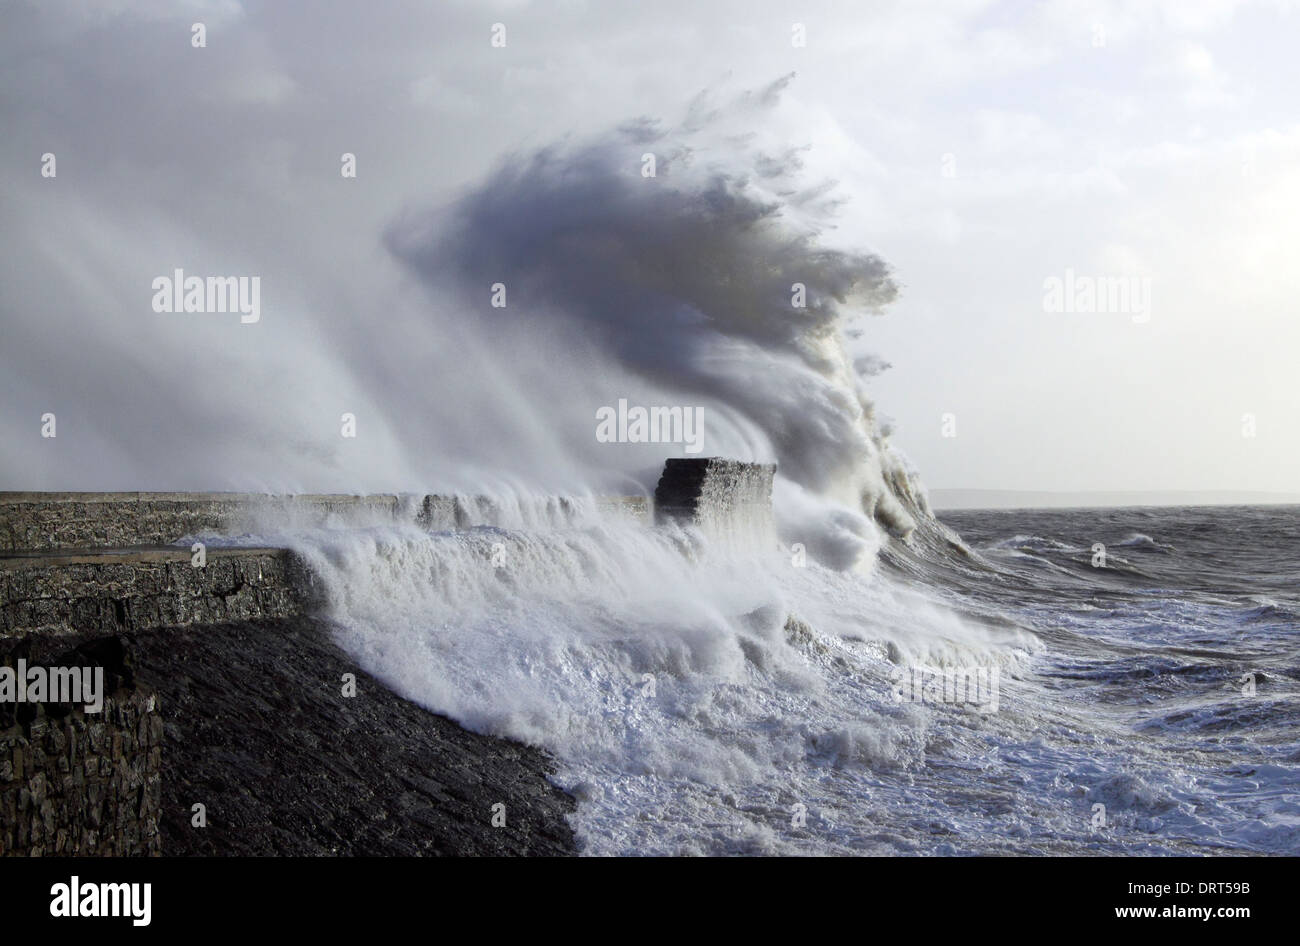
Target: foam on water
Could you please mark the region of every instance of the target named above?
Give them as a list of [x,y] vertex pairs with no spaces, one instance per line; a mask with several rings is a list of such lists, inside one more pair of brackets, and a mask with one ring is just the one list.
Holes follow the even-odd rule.
[[[1120,827],[1131,835],[1148,835],[1153,851],[1221,849],[1293,854],[1300,849],[1297,816],[1300,811],[1300,642],[1293,574],[1297,561],[1293,510],[1260,508],[966,512],[944,516],[1005,571],[1004,581],[971,584],[974,594],[1035,626],[1048,648],[1034,663],[1045,692],[1039,698],[1044,706],[1056,705],[1080,720],[1082,733],[1106,734],[1125,750],[1125,763],[1119,772],[1091,782],[1088,797],[1126,813]],[[1023,535],[1004,541],[1012,526],[1033,528],[1038,550],[1032,558],[1008,557],[1005,548],[1023,546]],[[1125,551],[1143,570],[1112,557],[1103,568],[1088,565],[1095,543]],[[1106,755],[1093,755],[1099,769],[1107,763]]]
[[[718,542],[694,528],[652,526],[592,511],[554,525],[429,532],[412,525],[282,531],[245,540],[289,542],[320,577],[327,617],[358,664],[403,695],[468,726],[545,746],[558,757],[557,781],[580,799],[575,825],[584,853],[1204,853],[1210,851],[1294,852],[1300,847],[1296,683],[1287,673],[1285,636],[1252,641],[1222,634],[1260,602],[1200,601],[1159,592],[1100,589],[1063,567],[1040,604],[1038,573],[967,563],[991,600],[882,569],[837,571],[810,561],[799,568],[789,547]],[[998,667],[1000,691],[996,713],[965,705],[897,700],[897,670],[916,667]],[[1245,701],[1237,690],[1241,667],[1259,669],[1260,697]],[[1087,554],[1088,544],[1063,533],[1050,546],[1058,557]]]
[[415,526],[301,530],[245,537],[245,542],[289,542],[319,578],[326,614],[358,664],[406,697],[478,730],[525,740],[554,750],[561,763],[559,781],[582,799],[578,827],[588,852],[821,848],[827,841],[816,833],[789,835],[792,806],[802,804],[828,822],[855,822],[861,815],[855,784],[922,768],[935,747],[930,708],[895,702],[890,674],[900,661],[938,666],[996,663],[1011,674],[1038,645],[1031,635],[973,626],[924,596],[875,577],[792,564],[790,551],[713,541],[695,528],[654,528],[619,517],[593,517],[557,528],[515,529],[481,526],[459,531],[427,532]]

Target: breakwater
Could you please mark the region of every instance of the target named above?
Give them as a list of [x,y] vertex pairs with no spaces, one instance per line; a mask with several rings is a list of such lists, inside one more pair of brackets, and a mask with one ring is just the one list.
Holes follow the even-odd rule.
[[[475,525],[509,525],[511,508],[492,498],[449,495],[377,494],[372,495],[312,494],[281,496],[256,494],[139,492],[91,493],[0,492],[0,555],[18,551],[167,546],[191,536],[247,534],[272,523],[300,527],[350,527],[403,521],[434,530],[465,528]],[[639,496],[594,497],[588,501],[597,510],[649,521],[650,500]],[[557,496],[539,511],[561,517],[577,509],[584,500]]]
[[0,638],[18,638],[34,635],[105,635],[163,627],[176,627],[302,615],[312,581],[289,550],[272,548],[212,548],[204,551],[202,566],[188,547],[145,548],[13,553],[0,556]]
[[771,542],[773,531],[772,492],[776,465],[741,462],[720,458],[684,458],[668,460],[656,488],[654,499],[654,519],[659,525],[671,521],[682,521],[696,525],[719,540],[747,544]]
[[[302,854],[563,854],[575,851],[566,817],[576,803],[548,782],[552,762],[541,750],[467,731],[401,699],[358,670],[314,617],[314,577],[288,548],[229,546],[219,540],[283,526],[349,529],[400,521],[436,531],[519,523],[520,510],[486,498],[437,495],[311,495],[286,497],[214,493],[0,493],[0,667],[98,667],[108,673],[101,710],[69,702],[6,703],[0,692],[0,855]],[[579,508],[632,517],[647,524],[669,518],[724,532],[770,517],[772,468],[708,458],[669,461],[654,504],[647,497],[557,498],[527,512],[543,521],[563,523]],[[212,820],[197,827],[195,804]]]

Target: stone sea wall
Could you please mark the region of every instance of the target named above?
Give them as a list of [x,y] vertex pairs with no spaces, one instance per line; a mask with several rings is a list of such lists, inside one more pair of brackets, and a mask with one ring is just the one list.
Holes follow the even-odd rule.
[[[171,545],[186,537],[208,534],[229,535],[256,533],[271,523],[298,527],[375,525],[387,522],[412,522],[431,529],[454,529],[480,524],[496,525],[507,513],[488,498],[444,495],[359,495],[331,494],[284,496],[226,493],[74,493],[0,492],[0,552]],[[648,521],[649,501],[643,496],[609,496],[590,500],[597,509],[621,513]],[[557,518],[578,507],[580,500],[559,498],[549,501]]]
[[227,621],[296,616],[302,613],[310,595],[311,580],[290,551],[278,549],[208,548],[204,565],[196,568],[189,548],[170,548],[119,550],[94,550],[65,554],[0,556],[0,639],[33,635],[110,634],[157,627],[179,627]]
[[667,460],[655,493],[655,520],[659,523],[675,520],[692,522],[713,533],[750,540],[757,539],[770,531],[772,519],[772,492],[776,465],[741,462],[720,458],[681,458]]
[[[206,545],[198,559],[185,540],[195,537],[245,535],[296,527],[362,527],[397,521],[436,530],[567,522],[590,506],[650,523],[653,507],[646,497],[556,498],[513,508],[483,497],[321,495],[282,497],[210,493],[0,493],[0,667],[93,666],[105,670],[104,706],[99,714],[69,703],[0,701],[0,855],[309,854],[573,854],[572,799],[548,782],[553,764],[542,751],[466,730],[395,696],[359,671],[333,641],[328,627],[310,618],[316,601],[313,577],[289,549]],[[659,519],[684,519],[715,531],[769,521],[773,468],[716,459],[669,460],[655,497]],[[212,829],[193,829],[189,810],[196,801],[209,807]],[[355,675],[362,694],[348,699],[339,682]],[[509,810],[509,819],[498,828],[492,812]]]
[[[41,856],[122,856],[159,854],[161,841],[159,824],[164,723],[156,696],[150,689],[137,685],[123,661],[121,647],[112,639],[61,654],[47,664],[62,667],[96,666],[104,671],[105,691],[101,712],[87,713],[84,706],[58,703],[0,703],[0,855]],[[17,649],[0,657],[0,666],[16,667]]]
[[398,519],[406,515],[414,521],[419,504],[417,498],[392,495],[355,496],[326,494],[278,497],[267,495],[227,493],[68,493],[0,492],[0,552],[18,550],[45,550],[170,545],[187,536],[203,534],[239,535],[256,529],[258,522],[273,516],[278,520],[303,525],[319,525],[334,520],[344,524]]

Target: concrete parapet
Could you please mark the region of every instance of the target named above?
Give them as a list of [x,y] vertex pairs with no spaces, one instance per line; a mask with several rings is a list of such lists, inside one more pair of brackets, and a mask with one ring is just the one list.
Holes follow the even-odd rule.
[[302,613],[310,592],[311,580],[292,553],[285,549],[207,548],[205,565],[196,568],[189,548],[165,548],[13,554],[0,558],[0,639],[40,634],[115,634],[123,631],[264,618],[292,617]]
[[775,465],[743,462],[716,458],[674,458],[667,461],[655,493],[655,518],[658,523],[673,520],[690,522],[712,530],[729,531],[770,526],[772,514],[771,505]]

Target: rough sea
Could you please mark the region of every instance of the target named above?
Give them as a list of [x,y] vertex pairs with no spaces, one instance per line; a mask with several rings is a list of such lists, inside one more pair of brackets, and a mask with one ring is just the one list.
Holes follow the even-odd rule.
[[521,508],[491,524],[442,533],[394,526],[284,534],[320,577],[329,616],[345,649],[397,692],[470,728],[542,745],[558,759],[556,782],[580,799],[574,827],[586,854],[1300,854],[1300,509],[1286,507],[950,512],[925,529],[910,544],[891,540],[867,568],[832,571],[805,557],[795,542],[727,543],[682,526],[655,527],[595,513]]

